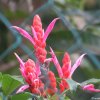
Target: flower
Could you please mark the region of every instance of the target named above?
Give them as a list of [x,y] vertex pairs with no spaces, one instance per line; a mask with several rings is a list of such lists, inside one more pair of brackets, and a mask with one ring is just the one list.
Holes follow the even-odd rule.
[[28,85],[25,85],[20,88],[17,92],[17,93],[22,92],[26,89],[28,88],[32,93],[37,94],[43,94],[44,84],[39,77],[41,74],[40,67],[37,62],[35,65],[35,62],[33,60],[29,59],[25,62],[23,62],[19,56],[15,53],[15,55],[18,60],[20,64],[20,69],[21,73]]
[[55,54],[52,49],[53,48],[50,48],[51,52],[50,53],[52,57],[52,60],[58,72],[60,78],[62,79],[60,84],[59,84],[61,92],[62,92],[66,89],[64,88],[68,89],[69,87],[69,86],[65,79],[67,79],[71,78],[75,70],[77,69],[81,62],[85,54],[81,55],[77,60],[73,66],[72,68],[71,66],[71,62],[69,54],[66,52],[64,55],[62,62],[63,63],[62,68],[60,65]]
[[45,32],[44,31],[42,28],[42,24],[41,19],[39,16],[40,15],[35,15],[33,21],[33,23],[31,27],[32,28],[32,32],[33,38],[31,35],[30,36],[28,32],[21,28],[16,26],[11,26],[14,28],[23,36],[29,40],[34,46],[35,54],[37,58],[39,61],[40,62],[43,64],[46,58],[47,52],[45,48],[46,46],[46,40],[48,37],[48,36],[52,30],[55,24],[55,22],[60,18],[56,18],[50,23]]
[[52,71],[48,71],[48,77],[49,81],[48,86],[46,91],[47,93],[52,95],[56,93],[57,91],[56,85],[57,87],[55,75]]
[[100,89],[95,89],[94,85],[93,84],[90,84],[83,86],[82,89],[87,91],[94,92],[100,92]]

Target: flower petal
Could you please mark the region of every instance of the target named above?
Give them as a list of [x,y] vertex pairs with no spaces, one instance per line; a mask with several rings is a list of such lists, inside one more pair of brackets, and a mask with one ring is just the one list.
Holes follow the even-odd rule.
[[63,76],[62,70],[57,58],[55,54],[52,49],[53,48],[50,48],[51,52],[50,53],[52,57],[53,62],[58,72],[60,78],[64,77]]
[[14,53],[14,54],[19,62],[20,64],[20,66],[23,70],[24,66],[24,63],[21,58],[16,54],[18,53]]
[[55,24],[55,22],[60,18],[55,18],[48,26],[44,34],[44,40],[45,42],[49,34],[52,30]]
[[52,58],[48,58],[43,61],[47,63],[48,63],[52,61]]
[[77,60],[73,66],[71,70],[70,77],[71,77],[74,72],[78,67],[80,64],[82,60],[85,55],[86,54],[84,54],[80,56]]
[[31,26],[32,30],[32,33],[35,39],[36,38],[37,40],[37,36],[36,31],[35,31],[33,26]]
[[28,33],[29,32],[27,32],[23,29],[19,27],[15,26],[11,26],[14,28],[18,31],[19,31],[21,35],[28,39],[33,45],[35,44],[32,38]]
[[89,85],[85,85],[83,88],[82,86],[83,90],[86,90],[92,92],[100,92],[100,89],[95,89],[93,84],[87,84]]
[[44,29],[42,29],[43,31],[42,37],[44,37]]
[[62,61],[63,65],[66,65],[66,71],[71,71],[71,60],[69,55],[68,52],[65,52],[64,56]]
[[36,61],[36,72],[37,78],[40,74],[41,76],[41,73],[40,66],[38,61]]
[[29,85],[24,85],[22,86],[18,89],[16,93],[20,93],[29,88]]

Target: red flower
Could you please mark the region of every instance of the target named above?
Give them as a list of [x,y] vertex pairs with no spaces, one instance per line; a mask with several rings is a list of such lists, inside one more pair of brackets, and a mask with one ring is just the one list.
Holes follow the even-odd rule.
[[41,75],[40,67],[37,62],[36,65],[33,60],[29,59],[25,62],[22,61],[19,56],[15,53],[16,56],[20,64],[20,70],[22,74],[22,75],[27,83],[29,84],[27,85],[25,85],[20,88],[17,92],[17,93],[22,92],[26,89],[29,88],[30,91],[35,94],[43,94],[44,88],[44,84],[41,80],[39,76]]
[[34,47],[35,51],[35,54],[37,58],[38,58],[41,63],[44,63],[44,61],[46,58],[47,52],[45,48],[46,46],[46,41],[45,43],[43,39],[44,37],[43,36],[44,32],[42,28],[42,23],[40,17],[37,15],[36,15],[33,20],[33,25],[32,30],[34,27],[34,29],[36,33],[36,37],[33,38],[33,39],[35,43]]
[[60,86],[60,90],[62,93],[65,89],[69,89],[69,86],[67,82],[65,81],[67,80],[63,80],[68,78],[69,78],[71,70],[71,62],[69,54],[66,52],[63,58],[62,62],[63,64],[62,69],[63,75],[63,79],[62,78],[61,82],[59,86]]
[[66,52],[62,61],[63,64],[62,67],[60,65],[57,59],[55,54],[52,49],[53,48],[50,48],[51,50],[50,54],[51,53],[53,63],[54,63],[57,70],[60,78],[62,79],[60,84],[59,84],[61,92],[62,92],[66,89],[69,89],[69,86],[65,79],[71,78],[72,76],[72,75],[78,66],[80,65],[81,61],[85,54],[81,55],[77,60],[75,64],[74,64],[72,68],[71,66],[71,62],[69,54]]
[[28,39],[34,46],[35,54],[37,58],[39,61],[40,62],[43,64],[45,62],[47,53],[46,48],[45,50],[46,44],[46,40],[48,36],[52,30],[55,24],[55,22],[59,19],[57,18],[56,18],[50,23],[45,32],[44,31],[42,28],[42,24],[41,19],[39,16],[40,15],[35,15],[34,17],[32,27],[31,25],[33,37],[30,35],[29,34],[28,32],[27,32],[23,29],[19,27],[15,26],[12,27],[14,28],[18,31],[19,31],[21,35]]
[[93,84],[89,84],[82,87],[82,89],[86,91],[95,92],[100,92],[100,89],[95,89],[94,85]]
[[48,94],[51,94],[52,95],[56,93],[57,91],[56,84],[57,86],[56,81],[56,79],[54,73],[51,71],[48,72],[48,77],[49,81],[47,90],[46,90]]

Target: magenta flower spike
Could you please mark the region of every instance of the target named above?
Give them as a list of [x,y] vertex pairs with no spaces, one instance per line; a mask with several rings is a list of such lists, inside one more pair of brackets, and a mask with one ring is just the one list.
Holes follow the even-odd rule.
[[20,70],[23,77],[28,85],[24,85],[16,92],[18,93],[22,92],[28,88],[32,93],[38,94],[42,92],[44,91],[42,90],[41,92],[41,88],[44,89],[44,85],[41,80],[39,76],[41,75],[40,66],[37,60],[36,65],[35,62],[33,60],[29,59],[25,62],[23,62],[19,56],[15,53],[15,55],[18,60],[20,64]]
[[44,33],[44,29],[42,29],[42,25],[41,18],[40,19],[39,15],[35,15],[33,21],[33,23],[31,27],[32,31],[32,36],[26,31],[25,30],[21,28],[16,26],[11,26],[14,28],[24,37],[27,39],[33,44],[35,53],[36,56],[40,63],[41,62],[43,64],[45,62],[47,53],[46,48],[45,50],[46,45],[46,41],[55,24],[56,22],[59,18],[55,18],[48,26],[45,32]]
[[[31,71],[32,69],[32,73],[33,71],[37,78],[41,73],[40,68],[40,66],[38,62],[37,60],[36,65],[35,65],[34,61],[30,60],[32,59],[27,59],[29,60],[25,63],[23,62],[19,56],[15,53],[14,53],[20,64],[20,69],[21,71],[25,71],[25,69],[26,69],[27,66],[30,66],[28,67],[32,66],[32,67]],[[30,70],[29,68],[28,70],[26,70],[27,72],[29,70],[30,71]],[[26,67],[25,67],[25,66],[26,66]]]
[[87,85],[86,85],[82,87],[83,89],[84,90],[92,92],[100,92],[100,89],[95,89],[94,85],[93,84],[89,84]]
[[73,66],[72,68],[71,66],[71,62],[69,54],[66,52],[63,58],[62,63],[63,63],[62,68],[60,65],[55,54],[52,49],[51,47],[50,50],[51,52],[50,53],[52,57],[52,60],[58,72],[59,77],[62,79],[60,85],[59,83],[60,88],[60,92],[62,92],[66,89],[69,89],[69,86],[65,79],[73,78],[72,77],[72,76],[75,70],[77,69],[81,62],[85,54],[81,55],[77,60]]
[[[69,62],[67,69],[62,71],[61,67],[54,52],[53,52],[52,48],[50,48],[51,52],[49,53],[51,54],[53,63],[54,63],[60,77],[64,77],[64,73],[67,71],[69,73],[65,73],[68,74],[68,78],[71,78],[74,72],[79,66],[85,54],[81,55],[77,60],[73,66],[72,68],[71,66],[71,62],[69,57],[68,57],[69,59],[66,59],[66,62],[65,60],[63,64],[67,62]],[[65,56],[69,56],[68,54]],[[65,65],[63,68],[66,67]],[[70,61],[67,61],[68,60]]]

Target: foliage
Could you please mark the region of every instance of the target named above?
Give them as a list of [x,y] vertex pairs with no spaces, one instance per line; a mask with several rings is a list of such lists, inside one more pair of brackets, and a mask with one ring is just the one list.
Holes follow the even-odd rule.
[[[18,78],[18,76],[16,79],[16,76],[13,76],[5,74],[3,76],[0,72],[0,82],[1,86],[0,91],[0,98],[9,98],[11,100],[29,100],[27,99],[32,100],[30,99],[35,98],[39,100],[44,100],[43,97],[39,96],[37,96],[28,92],[25,92],[16,94],[17,89],[25,82],[21,81],[24,79],[22,77]],[[62,94],[58,95],[60,94],[56,94],[52,96],[49,95],[48,98],[48,100],[57,100],[58,97],[60,100],[71,100],[73,97],[74,99],[75,100],[83,100],[81,99],[82,98],[78,99],[78,96],[81,94],[79,93],[83,94],[82,93],[86,95],[89,94],[87,95],[91,97],[88,98],[91,98],[97,94],[93,94],[93,92],[91,96],[90,93],[86,92],[84,92],[80,87],[80,86],[84,86],[84,85],[92,83],[95,84],[100,84],[100,79],[90,79],[81,83],[82,84],[77,83],[73,80],[71,79],[67,79],[69,80],[65,80],[69,83],[70,87],[70,90],[65,90]],[[66,97],[64,96],[66,93]],[[85,98],[87,97],[82,97]],[[86,98],[85,100],[87,100]]]

